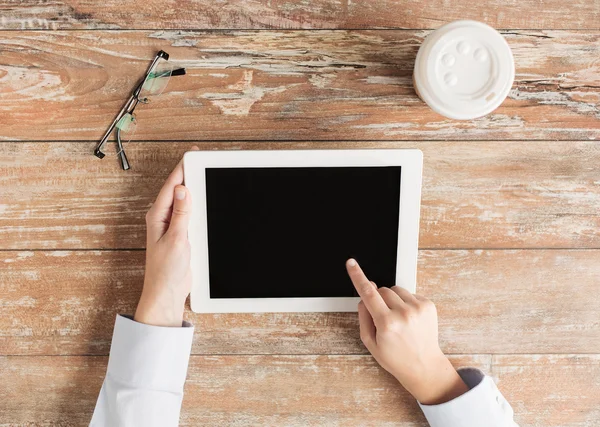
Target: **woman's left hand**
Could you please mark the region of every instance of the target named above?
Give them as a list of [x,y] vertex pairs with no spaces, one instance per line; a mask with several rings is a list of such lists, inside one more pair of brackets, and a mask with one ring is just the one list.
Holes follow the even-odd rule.
[[[183,184],[183,165],[181,160],[166,181],[154,203],[146,215],[147,233],[145,278],[142,294],[134,317],[134,321],[157,326],[169,326],[178,327],[182,326],[185,301],[191,290],[190,247],[188,239],[188,226],[191,213],[191,196],[189,191]],[[198,146],[191,149],[198,150]]]

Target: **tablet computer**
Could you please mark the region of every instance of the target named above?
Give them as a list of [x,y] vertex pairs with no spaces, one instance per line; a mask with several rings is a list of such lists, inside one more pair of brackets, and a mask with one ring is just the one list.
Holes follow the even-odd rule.
[[383,150],[192,151],[184,155],[185,184],[191,192],[193,210],[189,230],[192,276],[191,305],[192,311],[206,313],[239,312],[311,312],[356,311],[359,299],[346,272],[345,263],[349,257],[357,259],[367,276],[379,286],[399,285],[415,293],[422,168],[422,153],[418,150]]

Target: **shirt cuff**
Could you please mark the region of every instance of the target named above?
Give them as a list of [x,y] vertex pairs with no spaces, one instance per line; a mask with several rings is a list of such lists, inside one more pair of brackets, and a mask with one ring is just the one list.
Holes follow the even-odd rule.
[[117,315],[113,335],[107,371],[107,375],[116,381],[129,385],[149,389],[173,392],[182,392],[186,376],[193,338],[194,329],[189,323],[184,322],[181,328],[153,326],[140,323],[122,315]]
[[472,368],[464,368],[457,371],[469,389],[466,393],[448,402],[437,405],[425,405],[419,404],[431,427],[479,427],[483,426],[494,427],[512,426],[513,410],[497,388],[492,378],[485,375],[482,371]]

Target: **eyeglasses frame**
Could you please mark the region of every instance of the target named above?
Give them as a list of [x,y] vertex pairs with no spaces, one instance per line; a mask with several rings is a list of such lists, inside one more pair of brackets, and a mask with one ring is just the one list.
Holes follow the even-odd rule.
[[[119,122],[127,113],[133,115],[134,111],[139,102],[148,103],[148,99],[140,99],[139,96],[143,88],[144,84],[152,73],[156,65],[160,59],[168,60],[170,55],[161,49],[156,55],[139,84],[136,87],[120,111],[117,115],[96,147],[94,151],[94,155],[101,159],[105,157],[105,154],[102,149],[108,138]],[[124,151],[120,135],[121,129],[117,126],[116,136],[118,152],[117,154],[124,171],[130,169],[130,164]],[[181,69],[183,72],[178,73],[178,75],[185,74],[185,70]]]

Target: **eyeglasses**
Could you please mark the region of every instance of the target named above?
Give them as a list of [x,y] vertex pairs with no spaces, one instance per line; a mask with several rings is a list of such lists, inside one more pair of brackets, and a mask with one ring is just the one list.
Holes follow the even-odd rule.
[[102,138],[94,151],[95,156],[101,159],[109,152],[104,145],[112,132],[116,128],[116,154],[119,158],[123,171],[131,168],[123,147],[123,143],[131,140],[135,132],[137,125],[136,117],[134,111],[138,103],[147,104],[151,99],[160,95],[166,86],[171,76],[186,75],[185,68],[179,68],[175,69],[168,63],[169,55],[165,52],[161,50],[156,55],[148,69],[143,79],[137,86]]

